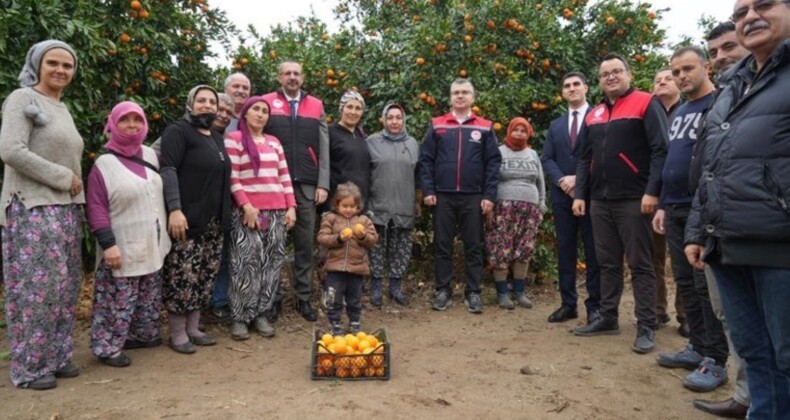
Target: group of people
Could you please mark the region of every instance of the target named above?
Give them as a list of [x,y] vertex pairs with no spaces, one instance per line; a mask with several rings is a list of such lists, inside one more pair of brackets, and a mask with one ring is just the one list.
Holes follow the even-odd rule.
[[287,60],[278,66],[279,90],[256,97],[248,78],[238,72],[226,78],[224,94],[205,84],[194,87],[188,94],[183,118],[170,124],[152,147],[144,146],[149,131],[144,109],[132,102],[118,103],[107,117],[105,150],[89,173],[84,194],[80,164],[83,142],[61,97],[78,68],[77,54],[69,45],[52,39],[31,47],[16,90],[4,101],[0,153],[5,165],[2,199],[4,285],[11,356],[11,379],[15,386],[46,390],[56,386],[56,378],[76,377],[80,370],[72,363],[74,314],[81,279],[82,204],[98,245],[90,348],[102,363],[122,368],[132,362],[124,350],[160,346],[160,310],[166,308],[170,348],[186,355],[217,341],[201,330],[201,316],[230,321],[233,340],[247,340],[251,326],[263,337],[273,337],[285,294],[279,280],[289,231],[294,247],[293,286],[299,314],[310,322],[318,319],[312,303],[315,241],[321,246],[322,296],[332,334],[360,331],[364,276],[370,276],[370,304],[381,307],[385,294],[398,306],[410,303],[402,284],[411,256],[411,230],[424,205],[432,212],[435,267],[433,310],[444,311],[453,303],[453,241],[458,234],[463,242],[465,271],[464,303],[469,313],[482,313],[481,274],[486,265],[493,271],[498,307],[533,307],[525,293],[527,268],[546,207],[545,169],[556,227],[561,306],[549,316],[549,323],[578,319],[576,282],[577,238],[582,237],[586,264],[586,323],[572,330],[579,337],[620,333],[618,306],[623,292],[625,260],[632,280],[637,322],[633,352],[648,353],[656,347],[655,329],[668,321],[663,261],[668,252],[679,298],[675,301],[682,333],[690,339],[683,350],[658,354],[660,366],[691,369],[683,385],[698,392],[712,391],[728,381],[726,362],[731,355],[738,372],[735,396],[723,402],[695,400],[696,408],[725,417],[780,418],[790,411],[790,313],[781,305],[788,299],[790,270],[783,250],[790,250],[790,168],[785,125],[790,115],[790,103],[782,98],[782,86],[790,82],[790,5],[781,1],[737,0],[732,20],[717,27],[707,37],[707,52],[693,45],[674,50],[668,67],[657,72],[652,94],[632,88],[629,63],[618,54],[606,54],[596,72],[605,99],[598,105],[587,105],[588,82],[583,72],[570,72],[562,78],[562,94],[569,109],[549,126],[541,156],[528,145],[535,132],[528,119],[513,118],[500,145],[491,122],[471,112],[476,93],[470,79],[458,78],[450,85],[450,113],[431,119],[421,145],[407,132],[405,107],[390,101],[381,110],[383,130],[368,136],[360,125],[367,106],[361,94],[350,90],[340,98],[338,123],[327,125],[322,100],[303,92],[302,65]]

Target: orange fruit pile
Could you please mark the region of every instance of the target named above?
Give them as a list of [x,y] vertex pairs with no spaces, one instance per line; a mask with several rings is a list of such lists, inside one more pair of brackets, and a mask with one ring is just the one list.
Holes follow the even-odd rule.
[[382,377],[386,375],[384,344],[379,341],[377,337],[359,331],[356,335],[350,334],[334,336],[325,333],[315,344],[316,348],[315,375],[321,377],[355,378],[364,377]]

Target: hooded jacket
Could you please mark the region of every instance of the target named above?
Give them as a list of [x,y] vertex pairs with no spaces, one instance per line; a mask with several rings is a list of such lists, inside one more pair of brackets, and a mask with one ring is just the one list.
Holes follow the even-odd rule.
[[[372,222],[367,216],[359,215],[347,218],[333,212],[325,215],[322,220],[318,235],[318,243],[328,250],[325,261],[324,268],[327,272],[347,272],[360,275],[370,275],[368,249],[373,248],[378,241],[378,235]],[[355,235],[349,240],[344,242],[340,240],[339,235],[342,230],[346,228],[354,229],[355,224],[363,224],[366,233],[364,239],[357,239]]]

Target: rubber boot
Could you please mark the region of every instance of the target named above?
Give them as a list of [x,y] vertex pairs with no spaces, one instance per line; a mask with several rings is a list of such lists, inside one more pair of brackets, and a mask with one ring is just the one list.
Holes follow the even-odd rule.
[[495,283],[497,294],[497,302],[500,307],[506,309],[511,310],[515,308],[514,302],[510,299],[509,295],[506,281],[500,281]]
[[526,279],[513,279],[513,287],[517,302],[519,306],[526,308],[532,308],[533,304],[525,295]]
[[374,306],[380,308],[382,305],[382,296],[383,292],[382,280],[381,278],[371,278],[371,288],[370,303]]
[[391,278],[389,285],[389,298],[397,304],[401,306],[407,306],[409,303],[409,298],[402,291],[402,278]]

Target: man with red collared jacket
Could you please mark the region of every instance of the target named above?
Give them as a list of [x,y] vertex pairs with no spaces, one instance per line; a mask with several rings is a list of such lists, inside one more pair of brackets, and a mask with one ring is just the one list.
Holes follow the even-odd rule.
[[450,88],[452,108],[450,113],[433,119],[424,138],[420,161],[420,176],[425,204],[433,208],[434,242],[436,250],[435,259],[435,283],[436,293],[432,303],[433,310],[445,311],[452,303],[451,282],[453,274],[453,240],[458,230],[464,245],[466,272],[465,303],[470,313],[482,313],[483,305],[480,295],[480,280],[483,264],[481,245],[483,229],[483,216],[492,211],[497,194],[501,157],[492,123],[472,113],[471,108],[475,98],[473,83],[466,79],[455,79]]
[[[305,320],[313,322],[318,318],[309,301],[313,292],[313,240],[315,236],[316,206],[322,204],[327,198],[329,186],[329,140],[323,105],[321,100],[301,90],[304,79],[301,66],[298,62],[286,61],[278,66],[278,79],[283,89],[263,95],[271,106],[269,120],[264,133],[275,136],[282,144],[292,182],[297,205],[297,214],[296,223],[292,231],[294,250],[294,288],[298,303],[298,311]],[[278,290],[276,309],[270,321],[276,320],[283,295],[282,290]]]
[[649,353],[655,346],[656,304],[656,278],[652,263],[652,234],[651,219],[658,206],[661,175],[666,155],[668,132],[666,113],[658,98],[648,93],[635,90],[630,85],[630,73],[626,60],[615,54],[607,54],[599,66],[599,82],[605,95],[605,101],[587,114],[583,128],[586,140],[577,166],[577,178],[573,211],[578,217],[585,214],[585,196],[590,195],[590,213],[594,232],[596,253],[601,271],[601,289],[600,316],[588,325],[575,329],[574,334],[581,336],[608,334],[619,334],[618,309],[623,289],[623,260],[624,254],[631,272],[637,322],[637,337],[631,349],[638,353]]

